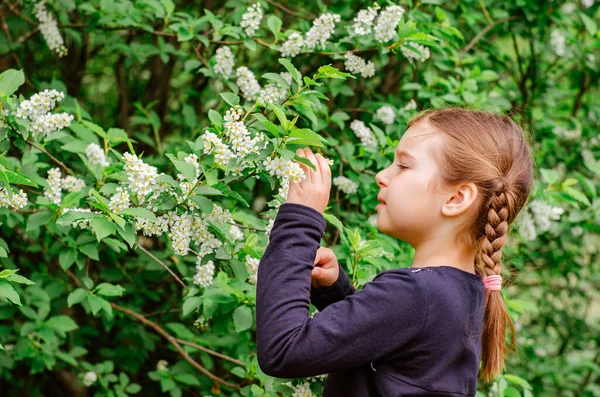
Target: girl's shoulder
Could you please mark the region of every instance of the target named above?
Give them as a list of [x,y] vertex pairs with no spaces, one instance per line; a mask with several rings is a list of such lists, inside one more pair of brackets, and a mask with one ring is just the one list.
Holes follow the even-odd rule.
[[431,266],[429,267],[414,267],[398,268],[386,270],[376,275],[372,280],[387,280],[391,279],[402,280],[415,283],[423,286],[429,289],[433,286],[439,286],[448,287],[450,281],[455,281],[459,283],[469,283],[481,289],[485,289],[480,275],[467,272],[452,266]]

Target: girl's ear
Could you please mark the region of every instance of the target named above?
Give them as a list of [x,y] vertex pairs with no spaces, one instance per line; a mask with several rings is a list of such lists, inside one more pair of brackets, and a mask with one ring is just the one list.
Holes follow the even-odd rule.
[[454,191],[442,205],[442,213],[447,216],[457,216],[468,210],[476,200],[478,193],[477,187],[472,181],[461,185]]

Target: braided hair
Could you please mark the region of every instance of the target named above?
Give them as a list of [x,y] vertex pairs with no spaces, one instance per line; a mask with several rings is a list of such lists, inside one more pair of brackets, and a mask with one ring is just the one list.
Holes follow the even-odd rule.
[[[425,110],[409,123],[409,127],[415,123],[428,122],[436,132],[441,134],[443,143],[436,157],[440,171],[439,180],[449,186],[464,182],[473,182],[478,188],[477,204],[479,209],[457,233],[457,238],[476,251],[475,266],[481,276],[501,275],[503,266],[501,261],[502,251],[509,233],[509,227],[529,200],[532,184],[534,162],[531,147],[531,137],[508,116],[461,108],[451,107],[435,110]],[[503,369],[507,354],[514,349],[518,356],[514,325],[499,290],[486,290],[483,331],[481,337],[482,344],[480,378],[486,382],[491,382]],[[510,327],[512,338],[509,346],[505,346],[506,324]]]

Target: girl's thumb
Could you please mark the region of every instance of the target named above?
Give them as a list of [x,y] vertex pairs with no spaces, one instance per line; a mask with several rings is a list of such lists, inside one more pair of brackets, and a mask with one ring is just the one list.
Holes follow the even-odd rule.
[[321,270],[317,268],[316,270],[315,268],[313,275],[314,273],[315,277],[319,277],[321,273]]

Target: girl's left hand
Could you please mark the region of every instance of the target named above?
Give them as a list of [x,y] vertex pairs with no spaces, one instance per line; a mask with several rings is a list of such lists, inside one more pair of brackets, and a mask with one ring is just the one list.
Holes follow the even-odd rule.
[[299,161],[300,165],[304,171],[306,176],[301,182],[297,183],[290,181],[288,194],[286,202],[302,204],[313,208],[323,214],[328,203],[330,195],[331,185],[331,172],[328,161],[324,157],[319,154],[315,156],[309,148],[298,148],[296,154],[300,157],[306,157],[315,165],[316,171]]

